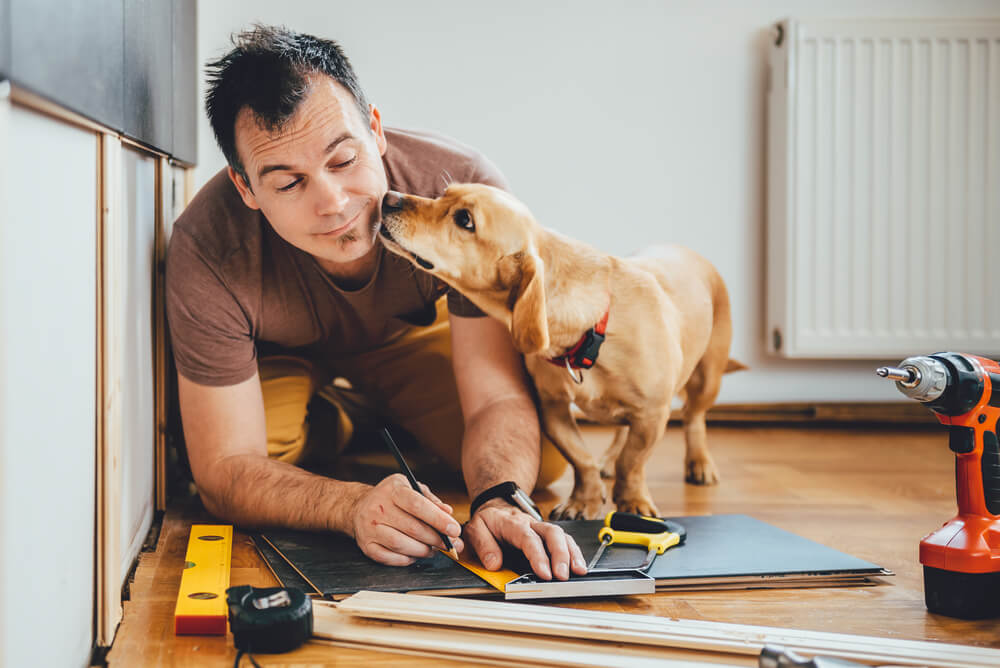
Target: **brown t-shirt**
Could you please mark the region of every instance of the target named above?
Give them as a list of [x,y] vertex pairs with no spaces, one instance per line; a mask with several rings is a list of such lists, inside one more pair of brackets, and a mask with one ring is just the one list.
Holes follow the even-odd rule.
[[[225,386],[245,381],[256,372],[258,355],[284,353],[298,355],[335,369],[338,358],[375,348],[417,325],[427,325],[434,320],[436,299],[447,292],[450,313],[465,316],[482,316],[477,308],[438,280],[380,246],[377,265],[371,280],[357,291],[338,288],[312,256],[279,238],[261,212],[246,207],[223,169],[200,190],[174,225],[168,252],[166,281],[167,311],[175,361],[181,374],[200,385]],[[506,188],[505,180],[495,166],[471,148],[437,135],[386,128],[388,148],[383,158],[390,190],[428,197],[441,196],[448,182],[476,182]]]

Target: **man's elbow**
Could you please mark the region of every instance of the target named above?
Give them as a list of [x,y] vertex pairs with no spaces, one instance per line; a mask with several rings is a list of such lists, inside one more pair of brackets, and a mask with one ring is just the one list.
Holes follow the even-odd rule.
[[239,523],[238,503],[236,503],[235,482],[239,476],[235,470],[234,463],[230,458],[217,463],[205,471],[193,471],[195,485],[202,503],[206,510],[217,519],[234,524]]
[[202,503],[208,513],[217,519],[235,524],[235,518],[232,517],[226,504],[222,503],[217,496],[199,486],[197,488]]

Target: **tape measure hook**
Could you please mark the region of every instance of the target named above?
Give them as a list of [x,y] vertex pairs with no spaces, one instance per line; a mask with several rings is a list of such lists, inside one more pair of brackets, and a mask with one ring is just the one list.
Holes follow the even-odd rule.
[[252,599],[252,603],[255,608],[259,610],[280,607],[286,607],[290,606],[292,602],[289,594],[285,589],[270,595]]

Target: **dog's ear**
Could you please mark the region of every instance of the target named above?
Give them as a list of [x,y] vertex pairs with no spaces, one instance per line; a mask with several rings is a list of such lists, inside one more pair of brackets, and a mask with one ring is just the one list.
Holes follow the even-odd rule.
[[549,338],[544,287],[545,271],[544,264],[540,257],[533,252],[525,252],[522,257],[520,279],[512,309],[511,332],[515,347],[523,354],[536,353],[549,347]]

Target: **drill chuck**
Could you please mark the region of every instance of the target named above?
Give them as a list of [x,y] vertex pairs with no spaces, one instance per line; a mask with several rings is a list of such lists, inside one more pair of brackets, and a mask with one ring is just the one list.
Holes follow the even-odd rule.
[[926,356],[914,356],[903,360],[898,367],[881,367],[876,370],[877,375],[896,381],[896,385],[900,392],[909,398],[922,402],[931,402],[941,397],[948,385],[949,372],[944,363],[934,357]]

